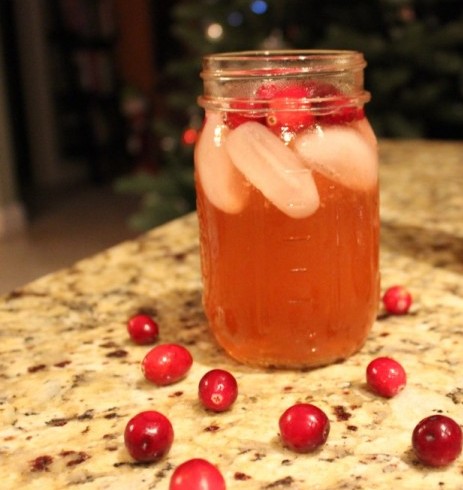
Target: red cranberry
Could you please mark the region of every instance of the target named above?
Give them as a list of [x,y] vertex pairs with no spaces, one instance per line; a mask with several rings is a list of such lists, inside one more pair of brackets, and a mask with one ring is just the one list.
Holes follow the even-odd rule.
[[314,123],[315,119],[313,115],[307,108],[301,111],[301,100],[308,98],[308,93],[306,87],[299,85],[290,85],[275,92],[269,103],[270,109],[267,118],[267,126],[279,135],[284,130],[288,130],[294,132],[310,126]]
[[238,393],[238,387],[237,382],[233,375],[227,371],[219,369],[213,369],[205,374],[200,380],[198,392],[200,400],[205,408],[209,409],[215,412],[221,412],[227,410],[236,400]]
[[225,124],[230,128],[233,129],[246,122],[251,121],[257,122],[265,125],[265,117],[261,111],[267,106],[261,102],[250,100],[234,100],[230,105],[231,111],[226,112],[224,120]]
[[354,106],[346,105],[348,102],[348,98],[340,98],[333,102],[334,110],[320,118],[321,122],[324,124],[338,125],[345,124],[365,118],[365,114],[363,108]]
[[320,110],[321,114],[316,117],[321,124],[339,125],[362,119],[365,115],[363,109],[358,107],[349,105],[349,98],[343,95],[337,87],[330,83],[315,81],[310,81],[306,84],[310,99],[321,99],[318,101],[313,101],[313,109]]
[[330,423],[325,413],[317,407],[311,404],[300,403],[292,406],[285,411],[281,416],[279,420],[280,436],[283,443],[290,449],[299,453],[307,453],[313,451],[325,443],[329,434],[330,428]]
[[336,86],[332,84],[327,82],[323,82],[315,80],[310,80],[305,83],[305,85],[307,92],[309,98],[314,99],[320,99],[320,102],[325,105],[327,101],[321,100],[329,98],[332,99],[341,95],[340,90]]
[[271,82],[265,82],[261,85],[260,85],[256,91],[256,98],[260,100],[269,100],[273,98],[275,94],[279,89],[277,85],[275,83]]
[[127,327],[128,332],[132,340],[137,344],[142,345],[151,344],[155,342],[158,338],[159,334],[159,329],[158,325],[150,316],[142,314],[138,314],[131,317],[128,322]]
[[142,370],[145,378],[160,386],[172,384],[183,378],[187,373],[191,367],[193,360],[189,351],[183,346],[176,344],[161,344],[149,350],[142,362]]
[[130,419],[126,426],[124,434],[124,439],[126,447],[129,453],[135,461],[146,462],[152,462],[158,460],[168,453],[173,442],[174,434],[172,426],[167,417],[160,413],[155,411],[145,411],[136,415]]
[[226,487],[224,478],[216,466],[204,459],[196,458],[187,461],[178,466],[173,473],[170,481],[169,490],[226,490]]
[[369,363],[366,370],[366,376],[367,384],[374,393],[387,398],[393,397],[403,390],[406,384],[406,373],[402,365],[393,359],[388,357],[378,357]]
[[382,300],[385,308],[388,313],[396,315],[402,315],[407,313],[412,303],[412,296],[408,290],[401,286],[393,286],[388,288],[384,294]]
[[443,415],[432,415],[420,421],[415,428],[412,435],[412,445],[416,455],[423,464],[434,467],[440,467],[448,465],[454,461],[460,454],[462,450],[462,431],[459,425],[452,419]]

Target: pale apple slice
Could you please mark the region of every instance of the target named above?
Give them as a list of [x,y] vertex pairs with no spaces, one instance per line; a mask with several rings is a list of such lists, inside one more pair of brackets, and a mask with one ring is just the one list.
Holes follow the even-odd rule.
[[334,126],[325,128],[319,127],[302,132],[293,141],[294,150],[309,168],[322,174],[334,181],[354,190],[367,190],[376,185],[378,178],[378,162],[376,149],[372,146],[371,141],[366,139],[361,133],[348,126]]
[[223,145],[230,131],[228,127],[223,124],[221,114],[209,112],[206,115],[206,121],[197,145],[196,145],[194,158],[197,174],[207,199],[216,207],[226,213],[237,214],[244,209],[248,200],[250,191],[249,185],[243,176],[233,164]]
[[312,173],[296,155],[272,132],[262,124],[254,122],[245,122],[230,132],[225,142],[226,149],[230,156],[233,163],[252,185],[256,188],[273,204],[281,211],[292,218],[304,218],[314,213],[319,207],[319,197]]

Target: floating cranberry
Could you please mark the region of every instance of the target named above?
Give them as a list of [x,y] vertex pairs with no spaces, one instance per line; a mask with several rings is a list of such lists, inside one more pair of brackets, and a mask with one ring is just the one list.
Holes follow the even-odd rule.
[[322,99],[327,99],[332,100],[336,97],[341,96],[341,92],[336,86],[331,83],[318,81],[319,80],[308,80],[304,85],[307,91],[307,96],[312,99],[317,99],[325,106],[327,102]]
[[421,420],[414,429],[412,436],[412,445],[416,455],[420,462],[428,466],[437,467],[447,466],[451,463],[461,454],[462,448],[462,431],[460,427],[452,418],[442,415],[432,415]]
[[178,466],[173,473],[170,481],[169,490],[226,490],[226,487],[224,478],[216,466],[204,459],[196,458],[187,461]]
[[294,451],[300,453],[306,453],[311,452],[323,445],[329,436],[330,426],[329,420],[324,412],[313,404],[300,403],[292,406],[285,411],[279,419],[280,437],[285,446]]
[[400,363],[389,357],[378,357],[369,363],[366,370],[366,376],[367,384],[373,392],[383,397],[389,398],[393,397],[403,390],[406,384],[406,372]]
[[153,462],[158,460],[168,453],[173,442],[174,434],[172,426],[167,417],[156,411],[145,411],[139,413],[130,419],[126,426],[124,434],[124,439],[126,447],[129,453],[135,461],[146,462]]
[[349,105],[348,98],[341,98],[336,100],[332,102],[333,107],[333,111],[325,115],[320,118],[322,124],[338,125],[345,124],[365,118],[365,114],[363,108],[355,106]]
[[227,371],[219,369],[213,369],[205,374],[200,380],[198,390],[199,398],[204,407],[215,412],[221,412],[227,410],[236,400],[238,393],[238,385],[234,376]]
[[412,303],[412,297],[410,293],[407,289],[402,286],[397,285],[388,288],[385,292],[382,299],[385,308],[388,313],[396,315],[401,315],[406,314],[409,310]]
[[150,316],[143,314],[137,314],[130,318],[127,324],[127,329],[129,334],[131,338],[136,344],[143,345],[155,343],[158,338],[159,334],[159,329],[158,325]]
[[259,101],[252,100],[236,100],[230,103],[230,109],[232,110],[226,112],[224,119],[225,124],[230,128],[233,129],[246,122],[252,121],[265,124],[265,117],[263,110],[267,106]]
[[183,346],[176,344],[161,344],[149,350],[142,362],[142,370],[145,378],[159,386],[163,386],[175,383],[184,377],[191,367],[193,360],[189,351]]
[[317,120],[322,124],[336,125],[345,124],[361,119],[365,116],[363,108],[353,105],[350,99],[346,96],[334,85],[329,83],[312,80],[306,83],[307,90],[310,98],[315,99],[312,103],[314,111],[318,113]]
[[308,98],[308,93],[306,87],[299,85],[290,85],[276,91],[269,103],[269,112],[267,118],[267,124],[270,129],[279,135],[284,131],[288,131],[295,132],[313,125],[315,120],[314,116],[307,107],[302,107],[302,101]]
[[256,97],[257,99],[267,101],[273,98],[275,94],[279,89],[277,85],[275,83],[271,82],[265,82],[261,85],[260,85],[256,91]]

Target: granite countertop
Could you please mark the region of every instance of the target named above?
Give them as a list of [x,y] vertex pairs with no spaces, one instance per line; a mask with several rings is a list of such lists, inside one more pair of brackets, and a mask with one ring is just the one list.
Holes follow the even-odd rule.
[[[411,451],[411,432],[424,416],[442,412],[463,423],[463,143],[411,141],[380,143],[382,192],[382,236],[381,267],[383,288],[398,283],[410,288],[415,302],[409,315],[394,318],[381,312],[364,349],[346,362],[306,372],[251,369],[227,358],[210,337],[200,303],[200,283],[196,216],[192,214],[175,221],[11,292],[0,300],[0,488],[5,489],[167,489],[172,469],[188,458],[203,457],[219,465],[230,489],[463,489],[463,456],[444,470],[421,467]],[[149,347],[131,344],[125,329],[128,316],[141,311],[154,315],[161,327],[160,343],[174,341],[188,346],[195,360],[188,377],[173,386],[157,387],[144,380],[139,365]],[[331,420],[331,433],[325,446],[315,454],[298,455],[282,447],[278,438],[278,418],[283,411],[297,401],[313,402],[325,410]],[[176,437],[169,455],[153,465],[133,463],[124,446],[122,433],[130,416],[148,408],[163,412],[172,422]],[[241,390],[232,410],[217,415],[201,409],[197,400],[197,385],[201,376],[212,367],[226,368],[235,374]],[[379,355],[392,355],[404,365],[408,374],[408,387],[394,399],[381,399],[365,389],[364,372],[369,360]]]

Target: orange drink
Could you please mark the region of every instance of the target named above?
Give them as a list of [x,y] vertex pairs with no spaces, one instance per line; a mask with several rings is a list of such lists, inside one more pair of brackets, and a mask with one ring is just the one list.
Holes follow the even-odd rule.
[[[378,256],[379,217],[376,139],[362,109],[366,92],[349,90],[349,86],[309,77],[306,67],[312,52],[306,52],[305,68],[298,72],[299,53],[295,64],[280,71],[273,65],[257,71],[257,79],[244,98],[239,89],[226,100],[203,97],[202,104],[206,109],[205,123],[195,150],[195,172],[201,245],[201,261],[204,287],[203,304],[212,332],[220,345],[235,359],[251,365],[286,367],[313,367],[342,360],[356,352],[364,343],[376,316],[379,291]],[[348,53],[350,64],[360,63],[358,53]],[[345,56],[344,52],[322,52],[328,57]],[[252,53],[249,58],[254,65],[259,54]],[[240,69],[238,79],[246,77]],[[289,52],[284,57],[296,56]]]

